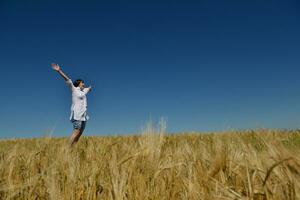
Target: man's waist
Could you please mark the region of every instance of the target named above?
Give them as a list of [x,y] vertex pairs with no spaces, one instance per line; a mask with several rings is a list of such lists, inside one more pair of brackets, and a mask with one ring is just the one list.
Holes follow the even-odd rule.
[[76,111],[86,111],[87,109],[87,107],[71,107],[71,110]]

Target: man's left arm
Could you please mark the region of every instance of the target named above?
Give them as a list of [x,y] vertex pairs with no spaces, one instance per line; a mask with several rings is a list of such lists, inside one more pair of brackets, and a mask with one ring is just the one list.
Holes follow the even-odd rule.
[[90,92],[92,88],[92,86],[91,86],[87,88],[83,88],[85,89],[83,90],[85,94],[86,94]]

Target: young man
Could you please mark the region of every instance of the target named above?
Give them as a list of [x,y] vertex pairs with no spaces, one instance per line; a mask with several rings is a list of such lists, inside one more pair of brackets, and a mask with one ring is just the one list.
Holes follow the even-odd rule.
[[54,64],[51,64],[52,69],[59,73],[64,79],[66,82],[72,93],[72,102],[70,119],[73,124],[73,128],[74,128],[73,132],[70,138],[70,142],[71,146],[78,142],[78,141],[84,130],[86,125],[86,123],[89,118],[87,114],[87,99],[86,97],[87,93],[91,91],[91,86],[87,88],[85,88],[84,81],[80,79],[76,80],[73,84],[72,81],[68,76],[64,74],[59,65],[52,63]]

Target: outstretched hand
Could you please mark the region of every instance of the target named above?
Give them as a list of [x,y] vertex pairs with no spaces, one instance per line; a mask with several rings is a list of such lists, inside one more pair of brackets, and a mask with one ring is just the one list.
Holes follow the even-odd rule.
[[52,63],[51,66],[53,70],[58,71],[60,70],[60,68],[58,64]]

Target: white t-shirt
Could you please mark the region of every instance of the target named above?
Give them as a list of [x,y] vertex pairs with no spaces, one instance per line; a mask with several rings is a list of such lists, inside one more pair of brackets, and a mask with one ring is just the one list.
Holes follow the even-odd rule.
[[86,121],[90,118],[89,117],[87,114],[87,100],[86,95],[90,90],[89,88],[85,88],[82,90],[81,91],[80,87],[75,87],[73,84],[71,79],[68,79],[66,82],[72,93],[72,100],[71,111],[70,120],[73,121],[73,120]]

